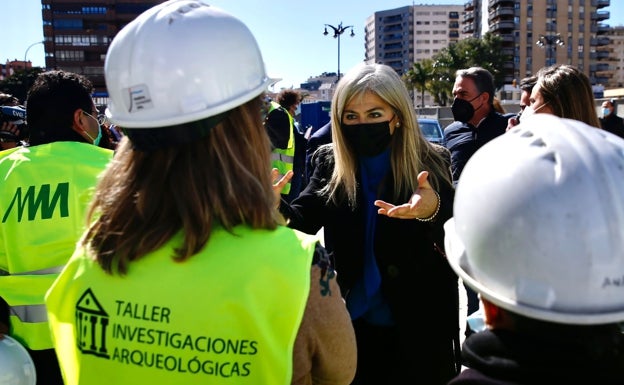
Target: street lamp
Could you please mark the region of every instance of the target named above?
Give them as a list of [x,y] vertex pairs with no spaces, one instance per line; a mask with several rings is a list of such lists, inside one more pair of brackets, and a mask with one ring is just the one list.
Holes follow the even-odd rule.
[[556,46],[564,46],[565,44],[559,32],[555,35],[544,35],[540,34],[536,44],[542,48],[547,48],[547,60],[546,65],[549,66],[555,63],[552,60],[553,53],[556,53]]
[[353,29],[353,26],[343,26],[341,21],[337,28],[332,25],[325,24],[324,33],[322,33],[326,36],[329,34],[327,28],[328,27],[332,29],[334,33],[333,38],[337,38],[338,44],[338,74],[337,72],[339,82],[340,78],[340,37],[347,29],[351,30],[350,36],[353,37],[355,36]]
[[25,52],[24,57],[24,69],[26,69],[26,63],[28,51],[30,50],[30,48],[38,44],[42,44],[45,42],[43,41],[39,41],[34,43],[30,45],[29,45]]

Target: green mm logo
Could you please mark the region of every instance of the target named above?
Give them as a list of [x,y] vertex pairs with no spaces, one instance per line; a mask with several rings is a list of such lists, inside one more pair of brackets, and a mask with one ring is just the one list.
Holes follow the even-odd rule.
[[27,213],[28,222],[34,220],[39,209],[41,209],[41,219],[50,219],[58,205],[61,217],[69,217],[68,204],[69,182],[59,183],[50,200],[51,186],[48,184],[41,185],[38,193],[36,193],[36,186],[29,186],[22,198],[22,187],[18,187],[6,211],[3,216],[2,223],[6,222],[9,216],[15,207],[17,211],[17,216],[18,222],[21,222],[25,209]]

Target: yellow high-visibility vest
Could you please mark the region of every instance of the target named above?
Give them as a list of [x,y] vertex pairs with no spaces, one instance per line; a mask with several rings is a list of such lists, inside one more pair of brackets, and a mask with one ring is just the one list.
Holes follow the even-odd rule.
[[282,226],[273,231],[252,229],[238,225],[232,234],[217,228],[204,249],[184,262],[173,262],[174,248],[180,245],[182,237],[179,233],[162,248],[131,262],[126,276],[108,274],[82,249],[78,249],[46,296],[46,303],[58,357],[66,385],[135,383],[158,384],[276,384],[290,384],[292,378],[293,348],[308,298],[310,282],[310,271],[316,238]]
[[[287,115],[289,119],[290,131],[288,144],[286,149],[274,148],[271,155],[272,167],[278,169],[279,173],[279,179],[289,171],[293,170],[294,164],[295,149],[294,130],[294,119],[288,111],[276,102],[272,101],[268,113],[270,113],[276,109],[282,109]],[[284,187],[281,192],[281,194],[288,194],[291,188],[291,184],[289,181]]]
[[84,143],[72,142],[56,142],[32,147],[20,147],[0,153],[0,213],[1,217],[0,234],[0,296],[9,304],[10,318],[9,335],[31,350],[52,349],[52,344],[43,297],[73,252],[76,244],[85,228],[86,209],[98,177],[112,157],[113,151]]

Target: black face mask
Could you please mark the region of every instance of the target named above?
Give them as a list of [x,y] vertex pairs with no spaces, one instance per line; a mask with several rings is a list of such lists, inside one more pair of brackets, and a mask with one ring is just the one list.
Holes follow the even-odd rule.
[[353,148],[357,155],[361,156],[370,157],[381,154],[390,144],[392,137],[390,133],[390,120],[383,122],[348,125],[342,124],[343,132],[346,140]]
[[470,103],[481,95],[481,93],[474,98],[470,100],[466,100],[459,98],[455,98],[451,107],[451,110],[455,121],[459,121],[465,123],[471,120],[474,115],[475,111],[474,107]]

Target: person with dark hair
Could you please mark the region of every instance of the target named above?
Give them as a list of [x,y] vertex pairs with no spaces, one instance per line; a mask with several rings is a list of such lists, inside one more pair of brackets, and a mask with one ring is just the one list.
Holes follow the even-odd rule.
[[[447,259],[459,276],[480,295],[486,328],[466,338],[462,346],[464,370],[448,385],[624,384],[624,337],[620,325],[624,318],[624,259],[622,255],[624,216],[624,140],[580,121],[543,113],[522,121],[517,127],[480,148],[468,163],[456,188],[453,217],[444,225]],[[592,202],[585,211],[578,202]]]
[[29,141],[31,146],[55,142],[67,141],[88,143],[98,146],[101,136],[101,131],[97,117],[98,113],[91,96],[93,89],[91,82],[84,76],[70,72],[55,70],[43,73],[38,77],[28,93],[27,100],[27,114],[30,133]]
[[[197,0],[169,0],[147,10],[123,28],[114,38],[106,56],[105,77],[110,97],[106,113],[112,123],[124,127],[125,133],[108,168],[102,175],[87,215],[88,227],[69,262],[46,296],[46,305],[66,385],[89,384],[188,384],[319,384],[348,385],[354,377],[357,352],[354,334],[329,255],[316,237],[289,228],[278,211],[270,167],[271,144],[261,119],[262,96],[270,83],[257,42],[248,27],[228,12]],[[199,86],[190,87],[189,78]]]
[[[362,63],[350,69],[338,82],[331,104],[332,143],[321,146],[316,153],[317,165],[307,187],[291,204],[282,199],[279,209],[289,221],[289,226],[312,235],[323,229],[325,245],[333,254],[340,283],[356,334],[358,359],[356,377],[352,385],[381,384],[445,384],[459,369],[459,331],[458,278],[449,267],[443,252],[443,222],[452,216],[453,189],[451,180],[449,154],[444,147],[429,142],[421,132],[411,98],[404,83],[394,69],[386,65]],[[276,190],[286,181],[279,180]]]
[[602,113],[603,117],[600,120],[601,128],[618,136],[624,138],[624,119],[618,116],[615,110],[614,103],[610,100],[605,100],[602,104]]
[[508,125],[506,130],[510,129],[516,125],[519,124],[521,115],[524,110],[530,103],[530,99],[533,88],[537,81],[537,76],[533,75],[534,76],[529,76],[522,79],[519,84],[519,87],[521,91],[519,103],[520,111],[518,114],[508,119]]
[[305,176],[305,158],[306,140],[304,134],[297,129],[295,120],[296,110],[301,102],[301,95],[299,91],[288,89],[284,89],[276,97],[277,101],[271,101],[264,124],[272,144],[273,149],[272,156],[272,163],[273,167],[278,169],[281,175],[285,175],[288,171],[292,170],[294,175],[290,182],[283,187],[282,196],[289,201],[297,197],[304,186]]
[[479,67],[470,67],[472,68],[458,70],[453,88],[454,99],[451,109],[455,121],[445,128],[445,145],[451,153],[451,168],[454,184],[457,184],[463,168],[470,157],[483,145],[494,138],[504,133],[507,126],[507,119],[494,109],[494,97],[495,89],[493,76],[486,69]]
[[[444,129],[445,147],[451,152],[451,169],[454,185],[458,183],[463,169],[470,158],[480,147],[496,137],[505,133],[508,122],[508,118],[495,110],[493,105],[495,88],[493,76],[489,71],[480,67],[470,67],[472,68],[458,70],[453,88],[454,101],[451,107],[455,121]],[[466,287],[467,301],[467,316],[478,310],[478,296],[470,287]],[[466,327],[466,334],[472,333],[470,329]]]
[[112,151],[97,147],[99,127],[94,103],[91,97],[92,85],[85,76],[65,71],[50,71],[39,74],[28,93],[26,105],[30,135],[30,146],[5,150],[0,155],[0,212],[3,218],[0,228],[0,296],[7,303],[0,311],[10,316],[0,318],[8,321],[9,325],[0,326],[0,333],[7,333],[27,348],[35,364],[38,384],[63,384],[55,354],[44,304],[44,295],[71,255],[84,229],[87,204],[98,177],[112,158]]

